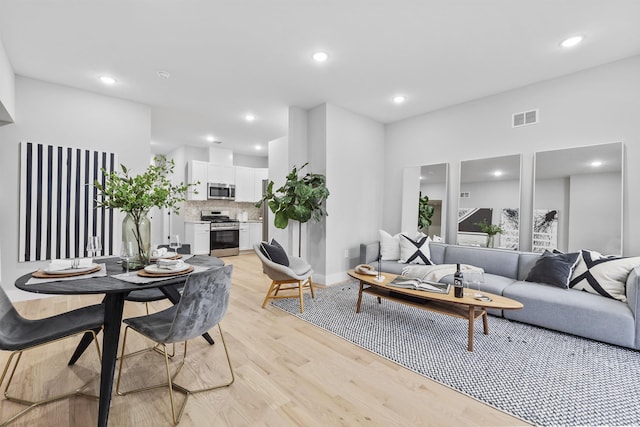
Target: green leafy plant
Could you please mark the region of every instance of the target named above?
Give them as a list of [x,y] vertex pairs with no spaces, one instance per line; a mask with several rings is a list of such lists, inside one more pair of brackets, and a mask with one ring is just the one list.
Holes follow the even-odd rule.
[[[324,175],[311,173],[299,177],[298,173],[309,164],[306,163],[298,169],[294,166],[291,172],[287,175],[285,184],[281,187],[274,191],[274,182],[270,180],[263,198],[255,205],[260,208],[263,203],[267,203],[270,209],[274,214],[274,226],[283,230],[288,226],[289,220],[299,221],[299,231],[302,224],[312,219],[318,223],[327,214],[324,203],[330,193],[326,186],[326,179]],[[299,254],[300,250],[301,237],[299,233]]]
[[435,209],[433,206],[429,205],[429,196],[424,196],[419,198],[418,217],[418,229],[427,229],[432,223],[432,217],[434,213]]
[[137,242],[140,259],[148,258],[143,252],[144,248],[141,240],[140,223],[152,207],[171,209],[175,214],[179,213],[179,203],[185,200],[186,191],[195,184],[188,184],[180,183],[175,185],[170,181],[169,177],[173,172],[175,165],[173,160],[167,160],[166,156],[161,155],[155,157],[144,173],[133,176],[125,165],[120,164],[121,171],[107,172],[104,168],[100,168],[104,178],[104,184],[98,180],[93,183],[98,192],[99,196],[96,201],[96,207],[116,208],[131,215],[136,227],[133,233]]
[[488,224],[487,220],[485,217],[481,222],[475,223],[473,223],[482,229],[480,230],[490,236],[493,236],[499,233],[500,233],[504,232],[500,225],[494,224]]

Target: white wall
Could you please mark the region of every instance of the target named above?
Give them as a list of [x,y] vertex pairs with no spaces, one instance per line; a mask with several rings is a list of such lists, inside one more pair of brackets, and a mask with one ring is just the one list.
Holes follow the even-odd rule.
[[[640,108],[640,55],[573,74],[429,113],[386,126],[385,155],[384,228],[394,230],[400,226],[401,185],[403,167],[445,162],[451,165],[447,235],[450,242],[455,233],[460,160],[523,154],[522,173],[521,226],[526,230],[531,230],[533,174],[533,154],[538,151],[623,141],[627,152],[625,169],[624,255],[640,255],[640,194],[634,188],[640,180],[640,168],[634,166],[640,163],[640,128],[637,115]],[[517,128],[511,128],[511,113],[540,108],[540,124]],[[531,233],[521,237],[521,248],[529,248],[531,244]]]
[[15,79],[14,72],[1,40],[0,41],[0,126],[5,123],[13,122],[15,117]]
[[0,127],[0,168],[4,182],[0,189],[0,199],[5,205],[0,211],[0,228],[2,260],[2,286],[6,289],[11,289],[16,278],[47,263],[44,262],[18,263],[19,183],[19,145],[21,141],[102,150],[111,150],[117,153],[120,161],[135,173],[141,172],[149,165],[150,151],[150,108],[144,105],[18,76],[16,80],[16,122]]
[[[327,186],[331,193],[327,201],[327,210],[329,215],[326,219],[326,269],[324,273],[325,284],[332,284],[346,279],[345,271],[358,263],[360,243],[378,240],[378,231],[382,225],[382,208],[386,201],[381,195],[385,180],[384,160],[384,127],[381,123],[327,103],[326,110],[326,168]],[[346,250],[348,257],[344,258]]]
[[234,153],[233,162],[234,166],[239,166],[255,168],[268,168],[268,158],[265,156],[256,156]]
[[[273,140],[268,143],[268,153],[269,179],[274,182],[273,190],[277,189],[285,183],[285,178],[289,171],[288,154],[288,137],[282,137],[277,139]],[[292,245],[289,236],[288,228],[284,230],[276,228],[273,224],[274,218],[273,213],[269,210],[267,218],[263,219],[268,222],[269,226],[268,235],[269,239],[276,239],[282,245],[286,252],[290,254],[292,249]]]

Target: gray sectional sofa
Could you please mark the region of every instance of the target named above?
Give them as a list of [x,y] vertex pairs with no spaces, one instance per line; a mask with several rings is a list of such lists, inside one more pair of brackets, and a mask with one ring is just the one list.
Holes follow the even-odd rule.
[[[467,264],[483,268],[485,272],[484,284],[480,285],[480,290],[504,296],[522,302],[524,306],[522,310],[489,311],[490,314],[579,336],[634,349],[640,349],[640,265],[631,270],[626,282],[626,303],[621,301],[573,289],[563,289],[545,284],[524,281],[540,255],[535,253],[453,245],[441,243],[430,243],[431,260],[436,264]],[[360,262],[376,266],[380,247],[378,241],[361,245]],[[408,265],[394,261],[381,261],[381,271],[400,274],[404,267]],[[447,276],[440,281],[452,283],[452,276]]]

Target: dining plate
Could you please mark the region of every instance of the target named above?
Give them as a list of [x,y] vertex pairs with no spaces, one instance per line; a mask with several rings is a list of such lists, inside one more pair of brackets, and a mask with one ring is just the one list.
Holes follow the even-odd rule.
[[62,270],[49,270],[48,267],[43,269],[42,271],[50,275],[65,275],[71,273],[84,273],[91,270],[95,269],[95,267],[99,265],[98,264],[92,263],[90,266],[77,268],[70,268]]
[[150,259],[151,261],[155,261],[159,259],[170,259],[168,260],[174,259],[178,259],[182,258],[182,255],[178,254],[175,252],[167,252],[167,253],[159,257],[151,257]]
[[188,264],[184,264],[183,268],[178,269],[174,269],[160,268],[156,265],[152,264],[144,267],[144,271],[151,274],[158,274],[175,273],[182,272],[188,270],[191,266]]
[[61,278],[77,276],[85,275],[94,273],[101,270],[101,265],[93,263],[91,267],[74,269],[60,270],[56,271],[48,272],[44,269],[37,270],[36,272],[32,273],[32,276],[38,278],[53,278],[51,277]]
[[162,270],[162,272],[155,273],[148,272],[146,269],[138,270],[137,273],[138,276],[155,278],[162,277],[168,277],[181,275],[189,273],[194,271],[194,266],[188,265],[186,269],[174,270],[163,269],[151,270],[156,271]]

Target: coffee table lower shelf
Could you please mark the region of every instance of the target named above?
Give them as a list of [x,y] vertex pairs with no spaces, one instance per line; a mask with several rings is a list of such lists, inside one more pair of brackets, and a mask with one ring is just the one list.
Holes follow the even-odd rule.
[[382,298],[410,306],[450,316],[468,320],[468,351],[473,351],[474,325],[476,319],[482,316],[483,322],[483,331],[485,335],[489,335],[488,320],[486,309],[470,305],[454,304],[422,298],[411,295],[404,294],[398,291],[394,291],[375,286],[371,286],[365,287],[364,283],[360,281],[360,287],[356,309],[356,313],[360,313],[362,294],[364,293],[372,295],[377,297],[380,304]]

